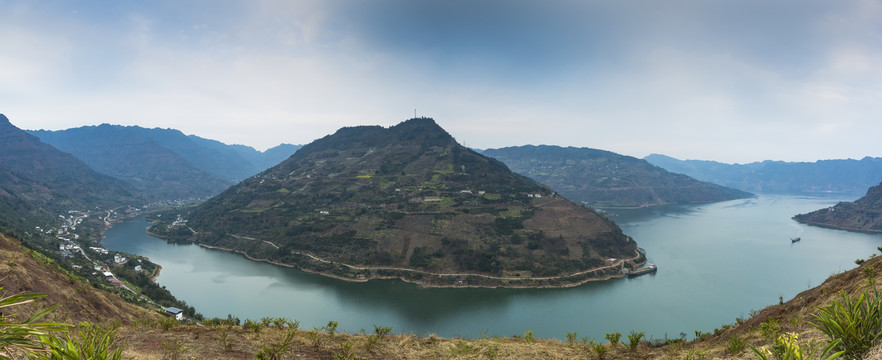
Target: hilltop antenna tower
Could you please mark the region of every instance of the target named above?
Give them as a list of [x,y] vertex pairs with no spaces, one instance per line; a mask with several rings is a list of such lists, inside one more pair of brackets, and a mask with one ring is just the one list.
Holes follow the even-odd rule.
[[417,117],[417,113],[415,108],[414,110],[414,117],[415,119]]

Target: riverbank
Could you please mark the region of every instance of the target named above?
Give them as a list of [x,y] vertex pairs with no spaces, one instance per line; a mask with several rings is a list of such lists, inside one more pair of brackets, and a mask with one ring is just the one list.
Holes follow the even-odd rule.
[[[591,282],[609,280],[628,276],[622,272],[626,264],[633,268],[638,268],[646,263],[646,257],[635,249],[635,256],[627,259],[619,259],[613,264],[564,275],[545,277],[504,277],[471,273],[435,273],[406,268],[357,266],[323,259],[309,253],[299,252],[294,253],[322,267],[324,271],[309,267],[279,262],[252,256],[243,251],[223,247],[197,243],[197,245],[204,248],[237,253],[252,261],[262,262],[289,268],[293,268],[310,273],[350,282],[366,282],[370,280],[399,280],[417,285],[424,288],[510,288],[514,289],[541,288],[567,288],[579,286]],[[358,276],[348,276],[340,274],[340,272],[352,273],[354,271]]]

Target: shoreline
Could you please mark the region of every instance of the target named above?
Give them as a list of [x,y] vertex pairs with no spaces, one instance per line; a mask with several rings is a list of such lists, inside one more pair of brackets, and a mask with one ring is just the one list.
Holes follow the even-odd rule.
[[[548,277],[530,278],[498,277],[484,274],[462,273],[451,274],[437,273],[432,273],[414,269],[362,266],[357,266],[325,260],[310,254],[299,252],[297,254],[319,262],[334,264],[358,270],[379,271],[404,271],[433,277],[476,278],[488,279],[501,282],[491,285],[484,285],[468,283],[441,284],[416,280],[411,278],[400,276],[388,276],[378,275],[361,278],[353,278],[309,269],[290,264],[253,257],[243,251],[193,242],[197,245],[204,248],[229,252],[239,254],[252,261],[262,262],[284,267],[297,269],[304,272],[320,275],[348,282],[363,283],[372,280],[399,280],[417,285],[422,288],[500,288],[523,289],[549,289],[570,288],[580,286],[590,282],[608,280],[625,277],[628,275],[618,272],[597,277],[590,277],[575,281],[568,281],[564,279],[582,276],[591,273],[616,268],[622,269],[627,261],[640,267],[648,262],[645,258],[641,263],[635,261],[643,256],[639,251],[635,249],[637,255],[631,258],[621,260],[615,264],[564,275]],[[505,282],[516,281],[524,281],[545,282],[557,280],[563,281],[563,284],[555,285],[544,284],[540,285],[517,285]]]
[[826,223],[798,220],[795,215],[791,219],[799,223],[824,228],[837,230],[846,231],[856,232],[868,234],[882,234],[882,231],[874,230],[859,229],[846,227],[837,226]]

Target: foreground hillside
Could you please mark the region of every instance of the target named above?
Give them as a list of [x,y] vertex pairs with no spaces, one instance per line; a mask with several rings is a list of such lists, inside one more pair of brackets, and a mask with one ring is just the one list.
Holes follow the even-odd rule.
[[762,193],[817,194],[835,193],[842,194],[861,194],[868,188],[877,184],[882,180],[882,158],[866,157],[862,159],[822,160],[811,162],[764,161],[745,164],[730,164],[713,161],[695,160],[680,160],[665,155],[653,154],[644,158],[649,162],[672,172],[685,174],[697,179],[751,192]]
[[643,261],[634,241],[623,234],[618,226],[588,208],[576,205],[534,181],[511,172],[504,164],[461,146],[431,119],[417,117],[390,128],[371,126],[346,128],[303,147],[288,160],[223,192],[184,215],[186,226],[170,219],[151,228],[152,233],[177,241],[194,241],[207,246],[237,251],[252,257],[346,279],[401,278],[431,286],[563,286],[619,275],[623,267],[633,267]]
[[587,148],[578,148],[541,145],[513,147],[485,150],[483,154],[500,160],[514,171],[547,185],[568,199],[600,208],[628,208],[670,204],[690,204],[714,202],[750,197],[750,193],[696,180],[686,175],[671,173],[644,160],[607,151]]
[[[77,276],[66,273],[49,258],[24,247],[19,240],[0,233],[0,283],[1,293],[13,294],[30,293],[47,293],[47,297],[16,309],[15,314],[28,315],[57,304],[60,307],[51,313],[50,320],[72,323],[85,321],[101,323],[109,321],[118,321],[128,325],[139,319],[157,319],[161,317],[156,313],[129,303],[118,296],[94,288]],[[10,314],[5,309],[3,313]]]
[[841,202],[832,207],[794,216],[794,220],[809,224],[846,230],[874,232],[882,232],[882,184],[872,187],[867,191],[866,195],[853,202]]

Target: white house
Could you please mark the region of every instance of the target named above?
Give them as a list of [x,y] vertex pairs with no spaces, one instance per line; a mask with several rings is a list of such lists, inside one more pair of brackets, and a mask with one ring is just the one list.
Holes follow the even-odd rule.
[[174,315],[175,319],[180,321],[183,320],[183,312],[181,309],[174,307],[169,307],[165,309],[166,314]]

